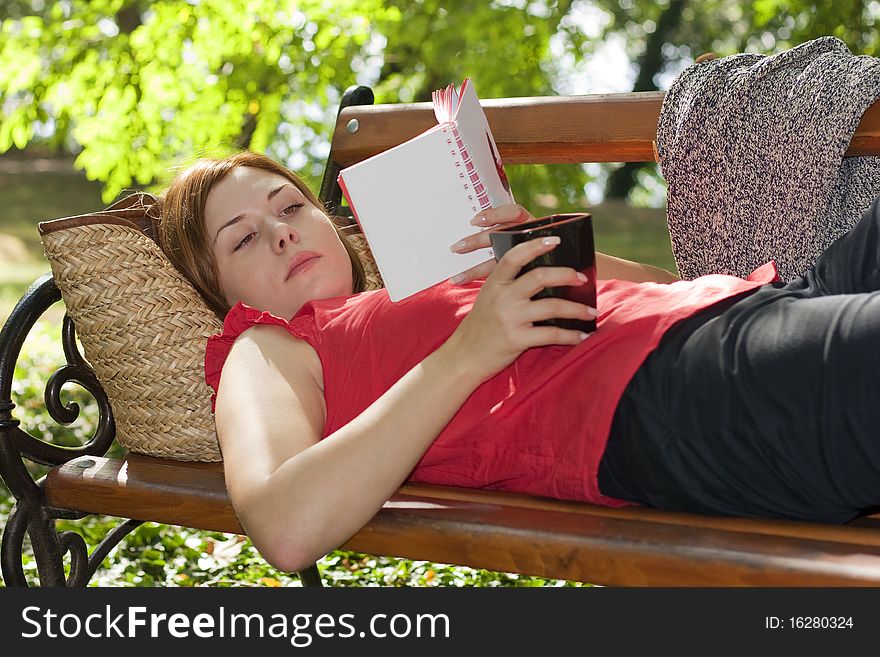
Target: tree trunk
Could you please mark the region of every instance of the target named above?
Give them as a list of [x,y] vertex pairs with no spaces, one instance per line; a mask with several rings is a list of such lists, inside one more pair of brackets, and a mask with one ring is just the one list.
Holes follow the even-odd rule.
[[[643,91],[658,90],[653,78],[660,72],[665,62],[661,49],[680,23],[683,9],[688,0],[671,0],[668,7],[661,15],[657,23],[655,31],[648,37],[645,50],[639,60],[639,72],[632,91]],[[640,162],[628,162],[611,173],[606,186],[606,198],[626,199],[637,182],[636,176],[638,171],[644,167],[646,163]]]
[[130,34],[138,27],[142,24],[139,2],[136,1],[128,3],[119,9],[115,17],[117,25],[121,33],[126,34]]

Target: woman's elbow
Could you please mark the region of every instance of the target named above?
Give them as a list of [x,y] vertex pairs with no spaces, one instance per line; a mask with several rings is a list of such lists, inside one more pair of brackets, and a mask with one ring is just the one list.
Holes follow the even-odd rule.
[[279,571],[289,573],[302,571],[315,563],[324,554],[318,554],[319,551],[301,536],[297,536],[286,527],[280,526],[250,531],[248,535],[251,541],[264,560]]
[[[284,572],[296,572],[313,564],[316,559],[317,548],[301,522],[293,522],[294,518],[304,518],[304,512],[298,511],[290,503],[282,510],[260,495],[253,495],[232,501],[239,523],[257,551],[273,567]],[[287,511],[291,511],[291,515],[283,515]]]
[[270,477],[258,484],[251,482],[246,485],[229,485],[229,492],[235,514],[241,527],[263,559],[276,569],[285,572],[297,572],[310,566],[326,553],[321,553],[322,543],[312,520],[312,504],[299,502],[296,493],[288,489],[288,493],[281,498],[277,493],[278,485]]

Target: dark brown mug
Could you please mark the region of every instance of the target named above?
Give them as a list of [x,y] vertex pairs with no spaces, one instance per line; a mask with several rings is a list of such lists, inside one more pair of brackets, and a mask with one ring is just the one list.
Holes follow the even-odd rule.
[[[538,266],[556,266],[571,267],[585,274],[588,278],[587,282],[581,285],[551,287],[545,288],[534,295],[532,299],[555,297],[563,298],[596,308],[596,281],[595,250],[591,213],[570,213],[545,216],[529,222],[492,231],[489,236],[496,261],[500,260],[506,252],[519,243],[533,239],[551,236],[560,236],[561,242],[554,249],[536,258],[521,269],[519,276]],[[596,331],[596,321],[565,318],[556,318],[534,323],[535,325],[552,326],[589,332]]]

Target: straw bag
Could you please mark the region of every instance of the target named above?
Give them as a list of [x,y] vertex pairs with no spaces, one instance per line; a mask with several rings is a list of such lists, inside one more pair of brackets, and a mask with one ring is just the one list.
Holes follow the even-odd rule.
[[[212,391],[204,380],[204,354],[208,337],[222,331],[222,324],[187,280],[174,267],[155,242],[155,198],[147,194],[134,194],[100,212],[39,223],[39,228],[47,259],[88,361],[107,395],[114,413],[118,442],[128,450],[153,456],[192,461],[221,461],[210,400]],[[364,261],[368,289],[382,288],[382,282],[362,235],[347,236]]]

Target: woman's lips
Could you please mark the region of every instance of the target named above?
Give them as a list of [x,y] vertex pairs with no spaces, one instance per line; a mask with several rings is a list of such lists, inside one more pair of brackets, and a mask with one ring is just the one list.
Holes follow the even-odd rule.
[[312,254],[300,260],[300,262],[291,268],[287,277],[288,280],[293,277],[311,268],[318,260],[321,256],[316,254]]

